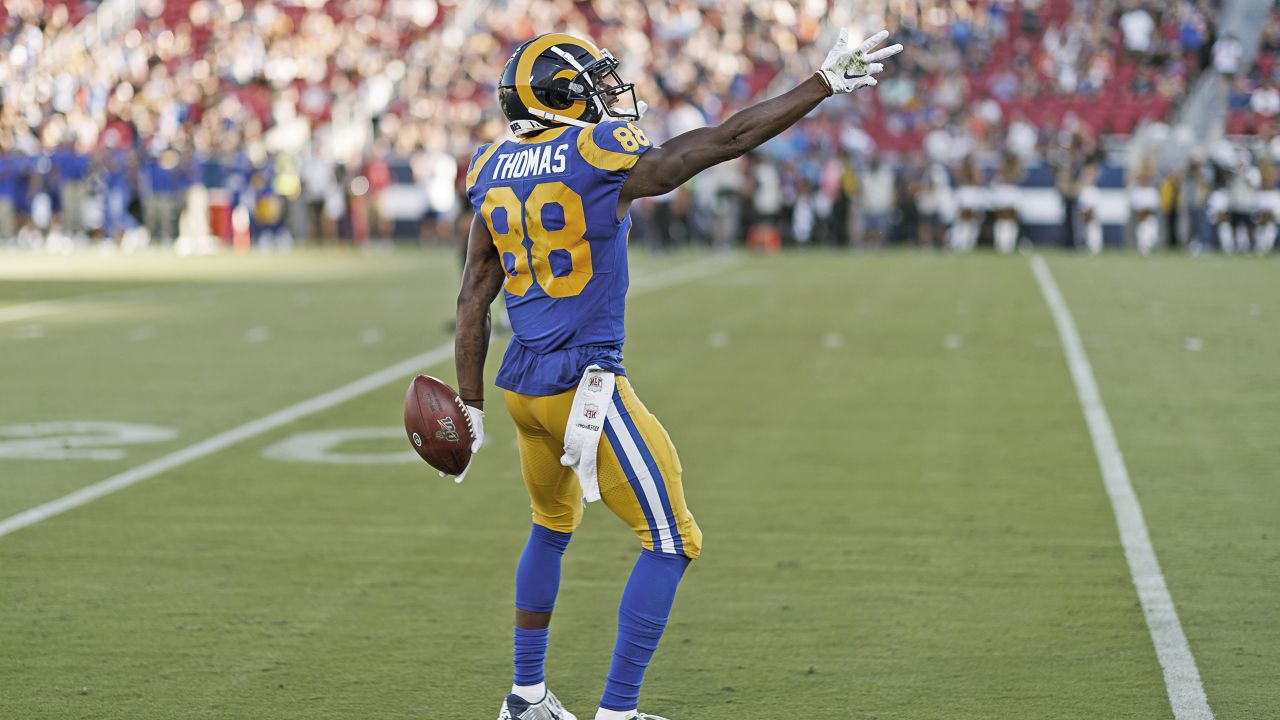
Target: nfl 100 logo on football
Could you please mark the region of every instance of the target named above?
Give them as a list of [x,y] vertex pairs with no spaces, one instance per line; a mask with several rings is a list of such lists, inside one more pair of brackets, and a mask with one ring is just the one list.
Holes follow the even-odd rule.
[[442,427],[435,432],[435,438],[438,440],[453,442],[460,442],[460,437],[452,418],[445,417],[437,419],[437,423]]

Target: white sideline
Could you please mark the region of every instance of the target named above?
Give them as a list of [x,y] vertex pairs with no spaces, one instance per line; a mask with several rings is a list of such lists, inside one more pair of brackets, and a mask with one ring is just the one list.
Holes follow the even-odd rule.
[[1176,720],[1213,720],[1214,716],[1209,706],[1199,673],[1151,542],[1141,507],[1133,487],[1110,420],[1072,315],[1043,257],[1032,255],[1031,268],[1055,322],[1066,359],[1092,440],[1106,489],[1112,504],[1126,558],[1164,677],[1168,698]]
[[[400,362],[338,388],[223,432],[191,445],[0,521],[0,537],[89,503],[95,500],[280,427],[348,401],[446,360],[452,356],[453,342],[448,342],[427,352]],[[703,277],[736,261],[737,256],[715,256],[645,278],[638,278],[632,295],[638,295]]]

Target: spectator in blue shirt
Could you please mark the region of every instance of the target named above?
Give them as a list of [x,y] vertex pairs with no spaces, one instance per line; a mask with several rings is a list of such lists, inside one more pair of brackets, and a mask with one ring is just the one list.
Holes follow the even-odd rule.
[[137,181],[137,168],[132,156],[128,151],[109,145],[99,151],[98,166],[104,188],[103,236],[119,244],[125,232],[138,227],[138,222],[129,212],[129,207],[132,201],[133,189]]
[[74,134],[68,132],[63,135],[63,142],[51,152],[50,194],[56,208],[61,207],[61,225],[68,235],[81,240],[86,238],[85,208],[88,202],[89,177],[91,166],[91,159],[83,145],[75,140]]
[[26,177],[29,167],[28,158],[15,147],[11,133],[7,132],[0,134],[0,243],[8,243],[16,237],[21,217],[24,213],[25,197],[27,188]]
[[168,244],[176,239],[179,212],[187,178],[181,156],[176,149],[166,148],[146,158],[142,168],[142,198],[145,224],[153,240]]

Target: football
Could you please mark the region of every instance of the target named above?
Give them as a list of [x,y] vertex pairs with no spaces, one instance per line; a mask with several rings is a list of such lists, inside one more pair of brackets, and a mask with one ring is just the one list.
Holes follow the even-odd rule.
[[411,382],[405,398],[404,421],[408,439],[420,457],[437,470],[450,475],[457,475],[466,468],[471,458],[472,432],[462,400],[452,388],[435,377],[418,375]]

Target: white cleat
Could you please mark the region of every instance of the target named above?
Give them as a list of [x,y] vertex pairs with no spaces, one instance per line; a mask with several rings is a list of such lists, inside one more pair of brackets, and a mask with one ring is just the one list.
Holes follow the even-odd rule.
[[577,720],[576,716],[566,710],[554,694],[548,690],[542,700],[537,703],[530,703],[516,694],[511,694],[506,697],[500,710],[498,720]]

